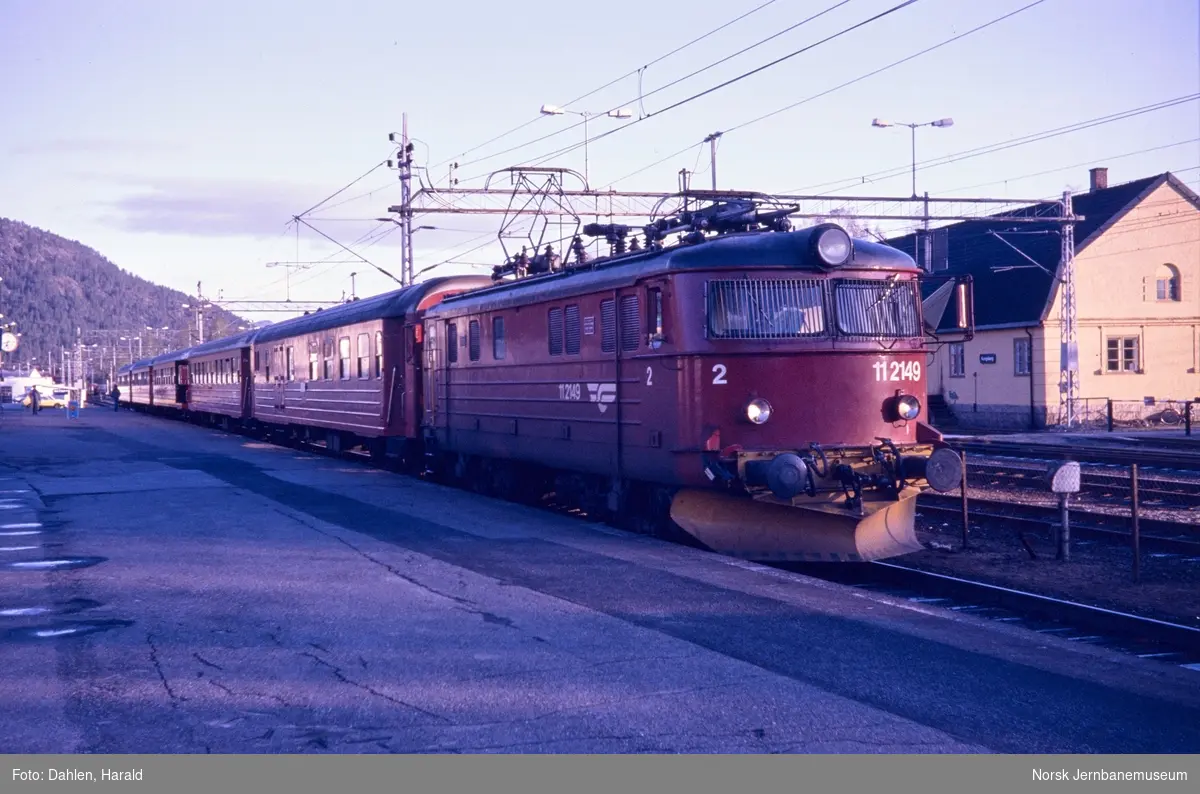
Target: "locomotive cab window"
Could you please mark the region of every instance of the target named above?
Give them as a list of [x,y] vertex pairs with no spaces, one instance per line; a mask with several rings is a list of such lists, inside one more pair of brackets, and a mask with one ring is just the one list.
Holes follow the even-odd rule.
[[663,313],[662,290],[659,288],[653,288],[648,290],[648,318],[649,334],[661,337],[663,333]]
[[919,314],[919,299],[916,280],[900,281],[894,277],[884,280],[837,280],[834,285],[837,325],[840,334],[851,337],[879,339],[892,339],[922,336],[922,331]]
[[824,281],[812,279],[763,280],[759,279],[712,280],[707,284],[708,332],[712,338],[737,339],[757,339],[814,337],[826,335],[826,317]]

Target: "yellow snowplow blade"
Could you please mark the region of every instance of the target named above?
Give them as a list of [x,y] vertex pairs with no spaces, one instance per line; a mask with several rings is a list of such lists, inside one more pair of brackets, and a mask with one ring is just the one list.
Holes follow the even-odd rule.
[[924,548],[915,535],[915,513],[917,488],[905,488],[898,500],[884,499],[873,500],[865,493],[862,513],[844,508],[845,496],[839,496],[824,501],[800,497],[790,503],[768,495],[751,499],[698,490],[681,490],[672,501],[670,514],[675,523],[714,552],[745,559],[767,561],[817,561],[850,562],[879,560],[919,551]]

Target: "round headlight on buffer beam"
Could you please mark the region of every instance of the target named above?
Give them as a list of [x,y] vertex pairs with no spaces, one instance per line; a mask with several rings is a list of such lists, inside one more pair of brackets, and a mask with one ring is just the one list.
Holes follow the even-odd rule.
[[761,425],[767,422],[771,414],[771,406],[765,399],[757,398],[752,400],[747,404],[746,411],[746,416],[752,423]]
[[852,251],[852,241],[848,233],[840,227],[835,225],[828,225],[816,232],[816,251],[818,256],[825,265],[832,267],[843,265],[850,259]]
[[896,401],[896,412],[899,418],[906,421],[915,420],[920,413],[921,405],[919,399],[911,395],[900,395]]

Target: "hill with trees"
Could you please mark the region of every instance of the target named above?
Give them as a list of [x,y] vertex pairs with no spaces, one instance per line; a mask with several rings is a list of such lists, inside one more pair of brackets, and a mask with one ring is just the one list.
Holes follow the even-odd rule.
[[[96,251],[80,243],[16,221],[0,218],[0,314],[0,325],[14,321],[21,336],[19,350],[3,356],[6,370],[15,362],[33,363],[45,371],[58,365],[61,348],[72,348],[78,340],[90,350],[90,357],[108,364],[115,352],[118,366],[128,363],[130,356],[137,358],[140,346],[142,358],[195,343],[195,312],[182,306],[194,300],[184,293],[158,285],[122,270]],[[252,323],[214,306],[204,310],[204,338],[215,339]]]

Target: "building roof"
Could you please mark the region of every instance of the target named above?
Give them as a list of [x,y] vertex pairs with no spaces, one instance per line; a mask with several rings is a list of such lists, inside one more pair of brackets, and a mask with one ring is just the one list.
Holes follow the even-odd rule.
[[[1057,217],[1058,202],[1046,202],[975,220],[962,222],[933,230],[934,262],[944,254],[949,268],[935,271],[939,275],[971,275],[974,287],[976,327],[1039,325],[1049,310],[1061,255],[1061,244],[1057,222],[1014,224],[1007,220],[1016,217]],[[1152,192],[1165,184],[1170,184],[1200,210],[1200,198],[1169,172],[1076,195],[1071,199],[1074,213],[1085,218],[1075,226],[1075,251],[1077,255]],[[889,244],[915,257],[921,239],[916,233],[888,240]],[[954,319],[948,316],[943,318],[943,327]]]

